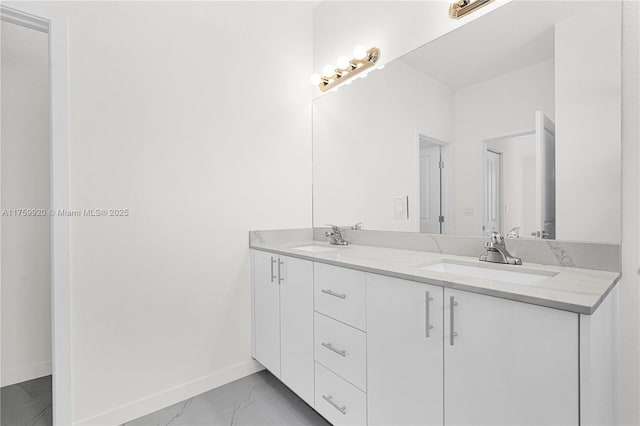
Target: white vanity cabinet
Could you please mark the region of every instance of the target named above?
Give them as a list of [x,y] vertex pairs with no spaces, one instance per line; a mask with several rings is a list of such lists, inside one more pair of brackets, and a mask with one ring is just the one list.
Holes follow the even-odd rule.
[[253,299],[254,347],[254,356],[263,366],[280,378],[280,368],[281,364],[280,353],[280,286],[278,285],[277,264],[280,256],[260,251],[253,251]]
[[367,274],[367,337],[368,425],[443,425],[443,288],[379,275]]
[[254,357],[311,406],[314,402],[313,309],[313,262],[266,252],[252,250],[253,266],[253,291]]
[[360,425],[367,423],[367,361],[366,306],[366,276],[364,272],[319,263],[315,263],[314,268],[315,348],[315,409],[335,426]]
[[253,250],[254,357],[334,425],[365,425],[490,426],[504,425],[567,426],[615,424],[616,296],[610,294],[592,315],[587,315],[465,291]]
[[579,314],[452,289],[445,289],[444,344],[444,389],[445,425],[564,425],[579,425]]

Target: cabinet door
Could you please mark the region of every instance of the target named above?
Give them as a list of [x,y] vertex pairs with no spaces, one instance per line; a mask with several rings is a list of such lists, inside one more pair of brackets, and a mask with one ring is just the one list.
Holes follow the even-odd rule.
[[313,333],[314,322],[313,295],[313,262],[284,256],[280,256],[280,282],[281,354],[281,380],[306,402],[313,406],[314,402],[314,346]]
[[254,300],[254,322],[255,356],[257,360],[276,376],[280,378],[280,301],[277,271],[278,255],[260,251],[254,251],[253,258]]
[[368,425],[443,425],[443,288],[367,273],[367,369]]
[[456,290],[445,289],[445,425],[537,425],[579,425],[578,314]]

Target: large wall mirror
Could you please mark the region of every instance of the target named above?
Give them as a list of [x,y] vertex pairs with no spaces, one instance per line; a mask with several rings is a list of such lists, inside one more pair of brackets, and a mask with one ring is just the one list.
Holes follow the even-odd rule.
[[498,231],[511,238],[529,238],[620,243],[621,106],[620,68],[621,8],[619,2],[513,1],[391,62],[362,79],[316,98],[313,103],[313,169],[314,225],[363,223],[364,229],[471,235],[485,235],[489,231]]

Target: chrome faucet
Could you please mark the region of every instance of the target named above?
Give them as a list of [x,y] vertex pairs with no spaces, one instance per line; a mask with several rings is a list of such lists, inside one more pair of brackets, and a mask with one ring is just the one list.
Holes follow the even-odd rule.
[[340,227],[333,225],[328,224],[332,229],[332,231],[328,231],[324,234],[328,237],[330,237],[330,244],[335,245],[347,246],[349,243],[343,236]]
[[484,243],[484,247],[487,251],[487,253],[480,256],[478,260],[489,262],[506,264],[517,265],[522,265],[522,259],[515,257],[510,254],[506,247],[504,237],[500,234],[496,232],[490,232],[490,240]]

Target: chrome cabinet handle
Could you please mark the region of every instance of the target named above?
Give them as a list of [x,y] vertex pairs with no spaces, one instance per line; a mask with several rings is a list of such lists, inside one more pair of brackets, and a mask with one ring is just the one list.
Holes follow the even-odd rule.
[[453,346],[454,344],[454,338],[459,334],[454,331],[454,306],[457,306],[458,304],[459,303],[454,300],[454,296],[450,296],[450,345]]
[[278,259],[278,284],[281,284],[284,280],[283,276],[282,275],[281,266],[285,263],[280,259]]
[[430,337],[430,330],[434,327],[430,322],[430,303],[433,299],[434,298],[430,297],[430,292],[426,290],[425,295],[426,298],[425,303],[425,337],[428,338]]
[[271,260],[271,282],[273,283],[276,278],[276,276],[274,274],[274,265],[276,261],[272,255]]
[[321,292],[329,295],[343,299],[346,299],[346,295],[344,294],[337,293],[329,289],[321,289]]
[[340,350],[336,348],[330,343],[326,343],[322,342],[321,345],[326,348],[343,357],[346,357],[346,351],[344,350]]
[[325,400],[335,408],[343,414],[346,415],[347,406],[342,406],[337,403],[333,400],[331,395],[324,395],[323,393],[322,398]]

